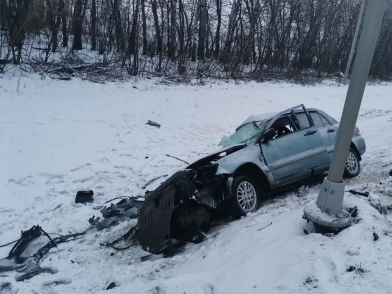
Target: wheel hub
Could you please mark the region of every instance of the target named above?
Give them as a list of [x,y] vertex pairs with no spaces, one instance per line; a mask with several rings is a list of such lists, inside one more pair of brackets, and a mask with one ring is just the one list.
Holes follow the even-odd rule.
[[256,191],[254,187],[251,183],[247,181],[242,181],[239,185],[237,189],[237,198],[239,205],[243,211],[248,212],[252,211],[255,208],[257,200],[257,196]]
[[355,174],[357,172],[358,166],[357,160],[354,154],[350,151],[347,158],[346,167],[349,172],[353,174]]

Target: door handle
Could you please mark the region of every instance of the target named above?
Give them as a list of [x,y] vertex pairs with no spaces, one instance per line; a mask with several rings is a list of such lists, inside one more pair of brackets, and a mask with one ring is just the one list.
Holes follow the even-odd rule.
[[307,136],[315,134],[317,131],[318,130],[314,130],[312,131],[308,131],[303,135],[306,136]]
[[329,133],[334,132],[336,130],[331,128],[326,131]]

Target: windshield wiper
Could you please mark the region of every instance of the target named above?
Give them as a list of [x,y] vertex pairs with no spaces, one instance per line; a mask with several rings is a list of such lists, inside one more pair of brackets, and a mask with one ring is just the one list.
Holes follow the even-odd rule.
[[252,122],[254,127],[260,130],[261,130],[256,121],[254,121]]

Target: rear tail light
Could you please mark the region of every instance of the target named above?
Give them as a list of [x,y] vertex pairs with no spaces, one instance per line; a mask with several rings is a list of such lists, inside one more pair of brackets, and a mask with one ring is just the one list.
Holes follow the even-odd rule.
[[358,135],[361,135],[361,133],[358,127],[356,127],[356,131]]

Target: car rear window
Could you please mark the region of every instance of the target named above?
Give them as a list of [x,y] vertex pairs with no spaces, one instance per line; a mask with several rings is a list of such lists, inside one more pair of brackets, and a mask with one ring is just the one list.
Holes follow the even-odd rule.
[[316,127],[319,128],[319,127],[323,127],[324,125],[318,113],[313,111],[314,112],[310,112],[310,114]]
[[324,125],[324,126],[331,125],[331,124],[323,115],[319,114]]

